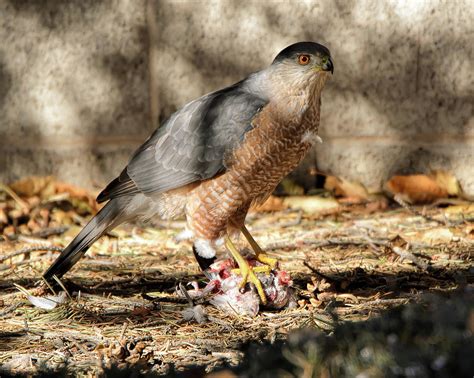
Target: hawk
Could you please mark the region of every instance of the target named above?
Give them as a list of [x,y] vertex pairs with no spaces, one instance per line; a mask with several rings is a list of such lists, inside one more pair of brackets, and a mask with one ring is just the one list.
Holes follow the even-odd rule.
[[[53,276],[62,277],[100,236],[126,221],[156,217],[169,219],[185,215],[187,227],[183,234],[193,240],[193,250],[201,268],[205,268],[215,258],[217,246],[224,244],[235,260],[242,276],[240,288],[251,281],[256,287],[262,302],[266,303],[265,293],[255,273],[269,272],[276,267],[278,261],[266,256],[243,223],[251,205],[263,202],[286,175],[298,165],[317,137],[320,118],[321,93],[329,76],[333,71],[333,64],[329,50],[323,45],[312,42],[300,42],[288,46],[277,55],[270,66],[229,87],[213,92],[190,102],[177,111],[137,149],[122,172],[98,195],[97,202],[107,202],[71,242],[42,276],[51,283]],[[252,267],[241,255],[231,240],[241,232],[263,265]]]

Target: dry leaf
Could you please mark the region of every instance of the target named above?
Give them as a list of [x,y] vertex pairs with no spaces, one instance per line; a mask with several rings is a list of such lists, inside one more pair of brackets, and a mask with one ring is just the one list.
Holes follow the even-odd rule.
[[306,305],[307,304],[307,300],[305,299],[300,299],[302,300],[298,300],[297,303],[300,308],[304,308]]
[[8,222],[8,218],[5,212],[5,210],[0,208],[0,224],[7,224]]
[[397,235],[390,240],[390,245],[393,247],[406,248],[408,244],[408,242],[403,238],[399,235]]
[[456,177],[449,172],[442,170],[433,170],[430,175],[438,185],[438,186],[446,191],[448,195],[453,196],[461,196],[462,192],[460,185]]
[[466,203],[466,204],[450,206],[445,209],[444,211],[449,214],[462,214],[466,215],[472,213],[474,213],[474,204],[472,203]]
[[314,298],[310,298],[310,300],[309,300],[312,307],[317,308],[321,307],[323,304],[324,303],[320,300],[318,300]]
[[295,196],[283,197],[270,196],[263,204],[251,208],[251,212],[264,212],[279,211],[287,209],[300,209],[307,213],[314,213],[339,207],[339,203],[334,198],[325,198],[317,196]]
[[423,241],[431,245],[444,244],[448,243],[452,241],[454,235],[453,234],[449,229],[445,228],[436,228],[425,232],[422,236],[422,241]]
[[150,309],[144,306],[136,306],[132,311],[131,315],[136,316],[146,316],[150,314]]
[[397,195],[406,202],[412,204],[434,203],[437,200],[451,196],[462,196],[462,190],[458,181],[451,173],[443,170],[434,170],[428,175],[419,174],[415,175],[399,176],[394,176],[385,184],[385,188],[393,195]]
[[339,207],[340,205],[335,199],[331,198],[325,198],[317,196],[291,196],[283,199],[283,204],[287,207],[294,209],[300,209],[307,213],[314,213],[322,211]]
[[318,292],[322,292],[327,291],[330,289],[333,289],[333,285],[326,280],[327,279],[322,278],[322,279],[317,281],[316,284],[316,289]]
[[95,196],[85,189],[77,187],[73,185],[62,182],[56,180],[54,176],[48,176],[44,177],[36,176],[30,176],[17,181],[8,186],[17,194],[22,197],[38,197],[42,199],[47,199],[57,194],[68,194],[70,198],[86,202],[92,209],[96,211],[98,210],[98,206],[95,200]]
[[251,206],[253,207],[249,210],[252,212],[265,212],[280,211],[286,209],[287,207],[283,202],[283,198],[278,197],[271,195],[264,203],[256,206]]
[[349,198],[357,200],[367,200],[370,196],[366,188],[361,184],[357,182],[353,182],[339,177],[331,176],[327,176],[324,187],[325,189],[333,192],[336,197],[342,197]]
[[411,204],[431,203],[438,199],[448,197],[448,191],[440,186],[433,177],[425,175],[409,175],[407,176],[393,176],[385,185],[385,189],[389,191],[393,196],[397,195],[404,201]]
[[28,197],[37,196],[44,197],[54,194],[54,184],[55,180],[53,176],[40,177],[38,176],[30,176],[17,181],[9,185],[14,192],[20,196]]
[[386,210],[388,206],[388,201],[386,197],[383,197],[379,195],[375,195],[372,200],[374,202],[370,202],[365,205],[365,212],[370,213],[374,213],[380,211]]
[[3,229],[3,235],[7,236],[8,237],[15,235],[16,231],[15,232],[15,227],[11,225],[9,225]]

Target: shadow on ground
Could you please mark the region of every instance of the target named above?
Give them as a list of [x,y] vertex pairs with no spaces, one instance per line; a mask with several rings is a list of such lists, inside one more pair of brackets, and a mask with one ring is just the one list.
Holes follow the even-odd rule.
[[[292,331],[287,340],[261,344],[251,343],[242,347],[244,359],[238,366],[220,368],[218,377],[281,377],[285,376],[324,377],[332,376],[397,377],[465,377],[474,375],[474,364],[471,357],[474,353],[474,298],[472,288],[450,295],[427,295],[422,297],[420,303],[401,306],[390,310],[377,317],[367,321],[340,323],[330,335],[313,329]],[[165,374],[154,373],[145,366],[105,366],[99,376],[108,377],[206,377],[206,366],[189,367],[184,371],[175,371],[173,367]],[[57,371],[46,371],[39,369],[37,377],[62,376],[70,376],[66,367]],[[24,375],[9,375],[8,371],[2,371],[2,376],[7,377]]]

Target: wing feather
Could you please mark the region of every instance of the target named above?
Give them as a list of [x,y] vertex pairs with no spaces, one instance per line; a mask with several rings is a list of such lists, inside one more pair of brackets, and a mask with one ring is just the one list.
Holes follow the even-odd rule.
[[156,194],[180,187],[194,182],[211,178],[226,169],[224,161],[226,156],[242,141],[246,133],[252,128],[251,124],[252,120],[262,107],[266,105],[268,101],[244,90],[240,82],[232,86],[202,97],[189,103],[171,116],[161,127],[156,130],[140,148],[134,153],[127,166],[119,177],[110,183],[98,197],[98,201],[104,201],[121,195],[141,192],[148,195]]

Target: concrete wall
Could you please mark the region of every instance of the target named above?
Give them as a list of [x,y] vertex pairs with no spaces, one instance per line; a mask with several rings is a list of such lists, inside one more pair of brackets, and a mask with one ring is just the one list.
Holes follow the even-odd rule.
[[8,181],[30,174],[54,174],[63,179],[89,187],[95,184],[103,184],[119,172],[136,146],[150,131],[148,80],[148,35],[145,13],[145,1],[80,0],[70,1],[8,1],[0,0],[0,179]]
[[473,28],[474,10],[471,0],[443,1],[332,1],[144,1],[0,1],[0,41],[0,69],[0,139],[0,164],[2,178],[9,180],[30,173],[55,173],[63,178],[84,184],[104,183],[119,172],[129,153],[150,131],[150,118],[155,125],[189,100],[234,82],[271,63],[274,56],[285,46],[299,40],[320,41],[331,49],[335,63],[335,74],[324,95],[321,135],[325,143],[317,146],[300,170],[300,176],[317,163],[320,169],[360,181],[375,190],[392,174],[443,168],[453,171],[468,192],[474,193],[474,73]]

